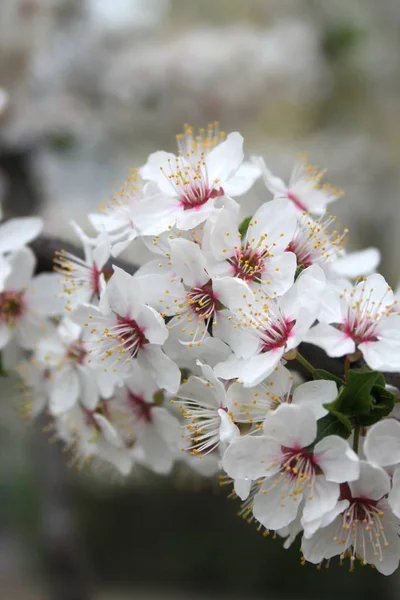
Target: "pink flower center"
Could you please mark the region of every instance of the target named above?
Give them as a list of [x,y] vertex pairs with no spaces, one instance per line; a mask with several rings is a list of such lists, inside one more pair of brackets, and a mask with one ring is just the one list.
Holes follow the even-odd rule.
[[12,291],[8,290],[0,293],[0,323],[5,323],[9,327],[15,326],[16,322],[23,314],[25,307],[24,291]]
[[264,264],[263,255],[258,251],[252,249],[248,244],[247,247],[237,251],[234,256],[229,259],[234,271],[235,276],[247,282],[256,281],[260,281],[264,268]]
[[296,255],[297,261],[298,266],[302,266],[306,268],[314,264],[314,259],[310,244],[304,243],[302,239],[294,238],[289,244],[286,249],[286,251],[294,253]]
[[297,208],[302,211],[307,211],[307,208],[300,200],[291,190],[287,190],[286,194],[287,198],[291,200],[296,207]]
[[208,200],[225,194],[222,188],[217,190],[209,187],[208,183],[202,178],[200,177],[189,184],[185,185],[180,195],[180,203],[184,210],[195,209],[199,208],[208,202]]
[[287,477],[291,480],[295,479],[302,484],[310,481],[317,475],[322,473],[320,468],[313,453],[304,448],[294,448],[282,446],[281,448],[282,456],[281,460],[282,464],[282,469]]
[[266,352],[278,349],[278,348],[285,347],[288,340],[293,335],[292,331],[297,321],[281,317],[275,319],[274,322],[270,323],[268,327],[262,331],[261,336],[262,348],[261,352]]
[[369,320],[368,319],[350,312],[347,319],[339,328],[346,336],[350,338],[358,345],[362,343],[377,341],[377,337],[375,334],[376,323]]
[[187,302],[194,314],[200,319],[205,320],[209,320],[217,310],[217,304],[218,300],[213,291],[211,280],[203,286],[199,287],[193,287],[187,294]]
[[140,349],[142,349],[148,341],[145,336],[143,327],[142,329],[135,320],[128,317],[121,317],[120,315],[116,315],[117,325],[113,330],[113,336],[120,340],[119,346],[121,353],[125,353],[131,356],[132,358],[136,356]]
[[141,420],[151,424],[152,421],[152,416],[151,411],[152,405],[147,403],[143,397],[134,393],[129,390],[127,394],[127,400],[133,411],[138,420]]

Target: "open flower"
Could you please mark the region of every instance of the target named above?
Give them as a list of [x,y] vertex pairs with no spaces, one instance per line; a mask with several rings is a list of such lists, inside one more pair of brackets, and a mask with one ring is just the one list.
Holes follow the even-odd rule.
[[240,195],[248,190],[259,173],[258,169],[250,165],[243,166],[243,138],[237,131],[226,136],[214,125],[210,125],[207,130],[199,130],[198,135],[194,135],[192,127],[186,125],[184,134],[177,136],[179,151],[178,156],[161,150],[150,155],[147,162],[139,171],[143,179],[156,183],[163,194],[161,198],[147,201],[138,208],[138,220],[141,231],[144,235],[156,235],[176,225],[181,230],[192,229],[209,218],[216,209],[216,201],[219,197]]
[[0,349],[4,348],[12,338],[15,338],[19,346],[30,349],[34,347],[47,325],[46,318],[61,314],[64,306],[59,296],[60,288],[57,273],[43,273],[33,277],[36,260],[34,255],[29,248],[23,248],[11,254],[7,259],[11,270],[4,282],[3,289],[0,293]]
[[[215,334],[229,343],[234,335],[241,343],[232,347],[235,354],[215,367],[216,375],[224,379],[236,379],[247,387],[257,384],[271,374],[286,352],[295,348],[303,340],[314,321],[316,312],[319,305],[321,293],[325,285],[325,276],[319,266],[315,265],[303,271],[288,292],[277,299],[256,299],[251,292],[247,293],[243,282],[241,293],[235,294],[233,289],[229,296],[225,293],[223,301],[236,317],[231,320],[231,331],[226,327],[219,327]],[[224,278],[214,284],[219,293],[228,278]],[[241,337],[236,334],[238,328],[243,330]]]
[[107,402],[107,408],[112,421],[119,424],[119,430],[134,459],[157,473],[164,474],[170,472],[179,449],[180,439],[180,424],[177,418],[165,408],[156,404],[155,395],[160,388],[150,379],[147,372],[134,363],[132,370],[132,376],[124,381],[124,385],[117,388],[112,399]]
[[310,537],[303,537],[302,551],[306,560],[318,564],[324,559],[329,559],[339,554],[341,558],[349,556],[352,570],[357,557],[364,564],[374,565],[378,571],[386,575],[393,573],[398,566],[400,554],[400,543],[399,532],[400,520],[394,516],[385,498],[390,489],[390,478],[380,467],[372,465],[364,461],[360,461],[360,475],[358,480],[341,485],[340,500],[338,504],[331,513],[325,527],[321,527]]
[[168,330],[160,314],[145,302],[139,280],[114,266],[114,272],[102,296],[98,307],[87,305],[81,307],[79,313],[74,314],[74,319],[86,327],[84,338],[87,343],[94,364],[113,373],[119,372],[123,378],[130,375],[132,361],[137,360],[139,365],[153,378],[160,387],[174,394],[177,390],[180,382],[180,372],[178,366],[163,352],[162,347],[168,336]]
[[191,375],[188,380],[181,385],[173,402],[179,407],[188,423],[185,427],[185,436],[188,440],[191,453],[203,455],[215,450],[221,443],[225,446],[241,435],[238,428],[233,422],[228,412],[226,392],[223,384],[215,376],[212,369],[208,365],[200,364],[202,372],[202,377]]
[[326,171],[320,171],[318,167],[308,164],[305,159],[300,159],[295,163],[288,186],[279,178],[273,175],[266,165],[263,157],[254,157],[253,161],[260,169],[266,186],[276,198],[288,198],[299,211],[317,214],[322,214],[325,212],[327,205],[339,198],[344,193],[329,185],[320,183]]
[[362,280],[354,288],[350,283],[340,288],[332,286],[323,297],[321,310],[318,316],[320,323],[310,330],[307,336],[307,341],[324,349],[329,356],[336,357],[352,354],[357,350],[361,351],[364,359],[371,369],[387,371],[400,371],[400,315],[396,314],[397,310],[392,291],[383,277],[377,273]]
[[255,518],[263,524],[266,528],[276,530],[286,526],[295,520],[300,509],[302,512],[302,524],[305,528],[308,522],[315,522],[334,507],[339,497],[340,483],[357,479],[359,474],[359,463],[357,455],[353,452],[346,441],[335,435],[325,437],[311,448],[317,434],[317,422],[312,412],[307,407],[283,404],[274,411],[268,414],[263,425],[263,434],[259,436],[249,435],[234,441],[227,449],[222,461],[224,470],[234,479],[261,480],[260,489],[254,500],[253,511]]
[[84,258],[80,258],[69,252],[62,250],[56,253],[55,260],[55,270],[63,276],[63,296],[66,301],[66,309],[70,311],[83,303],[97,302],[105,285],[105,281],[103,269],[110,256],[110,246],[107,233],[103,231],[98,238],[95,246],[89,242],[88,238],[77,225],[73,223],[74,228],[80,239],[84,252]]
[[106,380],[101,372],[97,372],[91,365],[88,352],[81,338],[81,327],[66,318],[51,335],[43,336],[38,342],[34,356],[33,363],[39,371],[43,372],[43,378],[47,383],[47,394],[49,401],[49,410],[54,416],[69,410],[79,401],[89,410],[94,410],[98,403],[101,393],[108,396],[110,379]]
[[262,289],[264,293],[270,296],[279,296],[286,292],[293,283],[296,269],[296,257],[292,252],[286,251],[289,242],[293,239],[297,224],[297,214],[288,200],[274,200],[261,206],[251,219],[246,233],[243,237],[239,232],[240,218],[238,214],[233,211],[221,210],[209,227],[203,243],[213,258],[214,264],[211,264],[211,273],[216,276],[228,276],[240,278],[248,284],[251,289]]
[[129,177],[115,193],[110,204],[100,206],[101,213],[93,213],[89,214],[89,220],[98,233],[106,232],[111,248],[112,255],[117,256],[130,245],[131,242],[139,236],[139,231],[137,222],[138,210],[142,202],[154,198],[159,192],[150,185],[143,183],[136,170],[132,170]]
[[65,442],[72,452],[74,461],[81,466],[97,458],[104,462],[112,464],[122,476],[127,476],[132,468],[133,460],[129,452],[124,446],[122,438],[117,430],[100,410],[91,410],[77,403],[72,409],[59,415],[54,422],[57,436]]

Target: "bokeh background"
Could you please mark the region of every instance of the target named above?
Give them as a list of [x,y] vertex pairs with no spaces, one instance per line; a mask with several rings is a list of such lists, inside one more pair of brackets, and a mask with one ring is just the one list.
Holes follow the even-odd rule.
[[[262,153],[272,171],[287,178],[297,153],[308,151],[311,161],[329,169],[329,180],[346,194],[333,208],[343,225],[350,229],[349,249],[375,244],[382,252],[381,270],[394,287],[400,278],[400,127],[400,3],[396,0],[114,0],[0,0],[0,104],[7,103],[0,117],[0,189],[5,215],[43,214],[47,233],[63,240],[73,239],[67,227],[71,217],[87,228],[87,213],[111,195],[113,185],[126,177],[129,168],[143,164],[148,153],[161,148],[174,151],[174,136],[186,121],[198,127],[218,119],[225,131],[239,130],[245,137],[247,153]],[[298,550],[284,551],[280,540],[267,539],[236,515],[238,506],[217,483],[180,470],[165,480],[140,471],[126,483],[104,469],[91,473],[66,467],[69,458],[53,443],[45,420],[30,427],[23,419],[11,382],[0,387],[0,562],[1,598],[20,600],[122,600],[134,598],[259,598],[318,599],[379,597],[390,600],[399,598],[399,575],[385,579],[368,567],[360,567],[351,575],[333,561],[328,570],[301,566]],[[242,208],[245,217],[266,197],[262,184],[257,184]],[[143,259],[143,250],[135,245],[127,258],[137,263]]]

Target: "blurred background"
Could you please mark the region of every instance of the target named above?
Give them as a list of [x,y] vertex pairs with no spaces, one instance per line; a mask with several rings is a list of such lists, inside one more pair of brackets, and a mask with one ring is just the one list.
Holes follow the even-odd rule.
[[[0,105],[4,105],[0,118],[0,191],[5,215],[41,214],[46,220],[46,232],[64,240],[73,239],[66,224],[72,217],[88,230],[87,213],[111,195],[113,184],[124,179],[130,167],[143,165],[148,153],[161,148],[174,151],[175,135],[186,121],[198,127],[218,119],[224,131],[238,130],[244,135],[247,153],[261,153],[272,170],[287,179],[297,152],[308,151],[311,162],[329,168],[328,180],[346,192],[332,210],[350,230],[349,249],[375,244],[383,254],[381,270],[394,287],[400,278],[400,209],[399,205],[400,167],[400,5],[398,0],[183,0],[0,0]],[[267,539],[236,515],[238,506],[217,483],[181,470],[165,481],[140,471],[126,483],[108,471],[80,472],[66,466],[69,458],[49,438],[45,421],[33,427],[25,424],[9,384],[0,387],[0,564],[1,598],[20,600],[125,600],[133,598],[281,598],[296,599],[381,597],[388,600],[398,598],[399,575],[384,579],[368,567],[358,567],[353,575],[333,562],[323,574],[310,567],[301,567],[298,549],[284,551],[280,540]],[[257,183],[242,209],[245,217],[266,197],[263,186]],[[127,258],[138,263],[144,257],[141,247],[134,247]]]

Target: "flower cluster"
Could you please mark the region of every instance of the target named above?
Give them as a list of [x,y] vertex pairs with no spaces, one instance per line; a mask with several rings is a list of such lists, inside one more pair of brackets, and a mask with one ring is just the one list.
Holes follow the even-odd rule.
[[[400,557],[400,427],[396,415],[397,390],[387,387],[383,372],[400,372],[400,319],[395,295],[382,276],[375,273],[380,254],[373,248],[349,255],[343,248],[347,230],[340,231],[335,218],[326,211],[342,192],[323,182],[324,172],[299,158],[288,184],[271,173],[260,156],[244,160],[243,138],[237,131],[226,136],[215,124],[196,132],[188,125],[177,139],[178,153],[156,152],[121,186],[110,204],[88,217],[97,234],[90,238],[73,224],[83,249],[83,258],[61,250],[55,258],[56,273],[32,277],[35,261],[26,245],[38,231],[35,219],[2,224],[0,243],[0,342],[4,357],[14,342],[26,352],[17,369],[31,391],[33,415],[46,408],[53,417],[56,434],[71,447],[79,465],[93,458],[113,465],[124,476],[137,463],[159,473],[168,474],[177,460],[184,460],[204,475],[224,471],[223,480],[231,482],[242,503],[240,513],[264,530],[278,532],[287,548],[300,533],[303,560],[318,564],[333,557],[348,558],[352,569],[358,559],[389,575],[397,568]],[[152,251],[153,258],[132,274],[118,266],[118,255],[136,239]],[[335,374],[311,365],[300,352],[304,342],[319,347],[338,364]],[[241,199],[259,178],[263,203],[253,216],[243,219]],[[299,365],[307,375],[307,381],[298,376]]]

